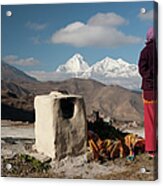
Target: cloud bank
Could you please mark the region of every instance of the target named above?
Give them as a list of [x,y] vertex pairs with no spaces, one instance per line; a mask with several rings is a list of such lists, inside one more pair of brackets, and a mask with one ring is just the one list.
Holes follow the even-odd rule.
[[51,38],[51,42],[57,44],[62,43],[71,45],[77,47],[95,46],[98,47],[110,47],[112,48],[124,45],[131,44],[136,44],[141,42],[142,38],[130,35],[127,35],[119,30],[118,28],[119,26],[128,24],[128,21],[119,15],[118,15],[114,13],[108,13],[104,14],[102,13],[98,13],[90,18],[87,22],[86,24],[82,22],[74,22],[59,30],[54,33]]
[[36,65],[40,63],[40,61],[32,57],[26,58],[18,58],[18,56],[13,55],[9,55],[4,57],[3,56],[2,60],[7,63],[12,65],[27,66],[32,66]]
[[68,74],[60,72],[52,71],[53,72],[39,71],[27,71],[24,73],[28,74],[28,75],[33,77],[39,80],[40,81],[44,81],[42,82],[47,81],[62,81],[73,77],[76,77],[71,74]]

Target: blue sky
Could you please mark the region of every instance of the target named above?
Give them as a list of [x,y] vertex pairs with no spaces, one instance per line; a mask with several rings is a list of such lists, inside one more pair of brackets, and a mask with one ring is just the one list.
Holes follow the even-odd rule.
[[[64,63],[76,53],[80,53],[90,65],[108,56],[116,59],[121,58],[131,63],[137,63],[140,50],[143,48],[145,39],[145,34],[148,28],[153,25],[153,21],[152,17],[153,13],[153,1],[146,2],[106,3],[94,3],[72,4],[60,4],[38,5],[13,5],[2,6],[2,56],[3,60],[15,66],[24,71],[54,71],[59,65]],[[12,16],[7,18],[6,14],[8,10],[12,11]],[[143,6],[146,10],[146,14],[141,14],[140,10]]]

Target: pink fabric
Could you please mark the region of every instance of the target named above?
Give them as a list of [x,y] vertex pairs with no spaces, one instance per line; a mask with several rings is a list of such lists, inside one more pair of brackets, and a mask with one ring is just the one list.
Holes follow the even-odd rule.
[[157,143],[157,133],[156,135],[157,127],[157,103],[144,103],[144,119],[145,135],[145,150],[148,151],[156,151],[157,149],[156,145]]
[[155,35],[154,37],[154,28],[152,27],[150,27],[147,32],[146,34],[146,38],[147,42],[148,42],[154,39]]

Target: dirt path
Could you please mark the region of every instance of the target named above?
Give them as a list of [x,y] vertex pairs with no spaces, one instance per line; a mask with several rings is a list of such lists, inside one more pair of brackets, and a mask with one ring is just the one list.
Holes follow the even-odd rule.
[[2,124],[1,131],[1,137],[2,139],[7,137],[18,138],[23,138],[34,139],[34,130],[33,126],[27,127],[22,127],[18,126],[20,127],[12,126],[3,126]]

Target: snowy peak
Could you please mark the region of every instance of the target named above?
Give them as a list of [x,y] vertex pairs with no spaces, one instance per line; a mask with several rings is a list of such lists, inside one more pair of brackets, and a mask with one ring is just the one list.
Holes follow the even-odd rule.
[[140,87],[141,79],[138,72],[138,66],[135,64],[131,64],[120,58],[118,59],[113,59],[109,57],[106,57],[100,61],[98,61],[90,67],[88,64],[80,54],[76,54],[70,58],[65,64],[59,66],[56,71],[60,73],[61,71],[62,75],[62,76],[69,77],[74,77],[88,79],[93,79],[100,82],[108,85],[112,84],[117,85],[119,85],[123,87],[136,90]]
[[107,57],[100,61],[99,61],[93,65],[85,72],[83,76],[86,77],[88,77],[96,74],[100,75],[99,74],[109,77],[126,77],[137,76],[138,74],[138,70],[137,65],[133,64],[130,64],[125,61],[124,60],[120,58],[116,60],[108,57]]
[[120,64],[115,60],[111,58],[107,57],[103,59],[104,60],[99,61],[95,64],[93,65],[91,70],[94,72],[99,73],[103,73],[112,71],[118,68],[118,69],[120,68]]
[[58,72],[73,73],[78,73],[86,71],[88,68],[89,70],[89,65],[85,62],[84,58],[80,54],[76,54],[68,60],[65,64],[59,66],[56,71]]
[[119,64],[128,65],[129,65],[129,63],[125,61],[121,58],[119,58],[116,60]]
[[92,75],[98,74],[109,77],[126,77],[137,76],[138,74],[138,69],[137,65],[129,63],[120,58],[118,59],[113,59],[109,57],[106,57],[100,61],[96,62],[96,63],[89,67],[88,63],[84,60],[83,56],[80,55],[80,54],[76,54],[70,58],[65,64],[59,66],[56,71],[58,72],[69,73],[74,73],[79,75],[84,78],[91,78]]

